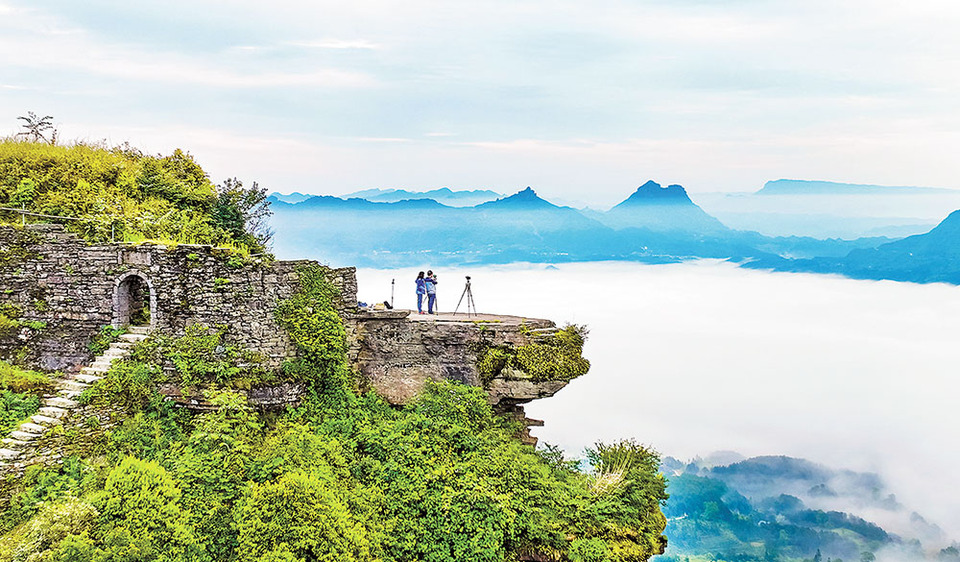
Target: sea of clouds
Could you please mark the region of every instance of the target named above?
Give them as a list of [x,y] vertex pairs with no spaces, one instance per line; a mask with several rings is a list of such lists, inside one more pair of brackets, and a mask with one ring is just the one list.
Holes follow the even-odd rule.
[[[591,371],[551,398],[527,406],[527,415],[547,422],[534,435],[575,455],[595,441],[634,437],[664,454],[686,459],[718,450],[735,450],[745,455],[786,455],[806,458],[832,467],[879,473],[903,505],[942,527],[950,537],[960,537],[960,487],[953,486],[960,456],[955,437],[960,418],[957,397],[960,350],[960,287],[852,280],[838,277],[742,270],[726,262],[700,261],[674,265],[649,265],[615,262],[544,265],[519,264],[438,271],[440,308],[452,311],[463,291],[465,274],[473,276],[473,291],[479,311],[553,319],[558,323],[586,324],[591,332],[584,353],[592,363]],[[388,300],[395,279],[397,308],[415,308],[414,278],[423,265],[403,271],[359,270],[359,298],[368,302]]]

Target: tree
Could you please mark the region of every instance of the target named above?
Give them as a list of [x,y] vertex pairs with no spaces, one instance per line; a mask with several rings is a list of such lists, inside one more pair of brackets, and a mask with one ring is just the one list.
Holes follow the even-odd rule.
[[353,516],[335,486],[311,474],[297,472],[285,474],[277,481],[251,486],[248,498],[238,511],[239,543],[236,557],[243,562],[270,560],[297,560],[357,562],[372,560],[365,529]]
[[244,188],[240,180],[234,178],[226,180],[217,187],[218,196],[213,212],[214,223],[228,233],[235,239],[243,241],[252,247],[266,248],[274,233],[269,229],[268,220],[272,213],[269,207],[270,203],[267,199],[266,190],[254,182],[251,188]]
[[[52,144],[56,144],[57,132],[53,127],[52,122],[53,117],[48,115],[43,117],[38,117],[33,111],[28,111],[27,116],[19,116],[17,120],[22,120],[26,123],[22,127],[26,130],[16,134],[16,136],[28,137],[35,142],[42,140]],[[45,131],[52,131],[49,138],[44,135]]]
[[156,462],[127,457],[109,474],[103,491],[94,502],[99,511],[100,529],[103,545],[102,560],[133,560],[166,562],[190,557],[200,550],[189,524],[188,515],[180,506],[181,492],[172,476]]

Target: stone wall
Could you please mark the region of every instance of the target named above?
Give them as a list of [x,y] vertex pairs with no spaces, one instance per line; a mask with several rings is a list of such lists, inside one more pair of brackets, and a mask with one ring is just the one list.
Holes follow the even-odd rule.
[[[130,321],[130,308],[142,305],[149,308],[149,326],[157,333],[181,334],[187,325],[230,326],[226,336],[228,343],[241,345],[265,356],[267,368],[276,368],[296,350],[273,317],[276,304],[299,289],[297,266],[315,262],[279,261],[234,257],[228,250],[198,245],[115,244],[92,246],[56,225],[0,226],[0,310],[19,323],[0,332],[0,358],[48,370],[69,370],[90,360],[89,343],[102,326],[123,324]],[[329,278],[341,291],[340,311],[356,307],[355,268],[330,270]]]
[[[114,244],[92,246],[56,225],[0,226],[0,310],[9,320],[0,326],[0,358],[36,368],[69,371],[91,361],[90,342],[103,326],[128,323],[139,308],[148,311],[150,329],[156,333],[180,335],[188,325],[227,326],[224,343],[242,346],[265,357],[265,368],[275,369],[297,353],[294,345],[273,318],[277,303],[299,290],[298,266],[316,262],[240,259],[221,248],[194,245]],[[500,316],[482,322],[428,317],[408,317],[405,311],[357,313],[355,268],[329,269],[328,279],[341,290],[338,306],[345,323],[350,345],[348,357],[366,385],[394,404],[408,403],[428,380],[451,380],[485,388],[496,408],[523,417],[521,404],[557,393],[567,382],[549,381],[533,382],[525,374],[507,369],[491,381],[481,381],[477,369],[477,351],[484,346],[517,346],[528,342],[528,332],[555,328],[551,321]],[[298,403],[303,386],[291,384],[251,389],[251,403],[266,408]],[[173,386],[160,390],[171,399],[187,407],[202,410],[209,406],[198,396],[184,396]]]

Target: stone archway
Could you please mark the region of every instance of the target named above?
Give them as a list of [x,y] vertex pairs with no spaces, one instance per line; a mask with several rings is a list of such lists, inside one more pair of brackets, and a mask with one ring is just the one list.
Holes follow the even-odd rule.
[[146,275],[138,271],[128,271],[119,277],[115,283],[113,302],[113,326],[117,328],[128,325],[139,326],[153,326],[156,321],[156,295],[151,282]]

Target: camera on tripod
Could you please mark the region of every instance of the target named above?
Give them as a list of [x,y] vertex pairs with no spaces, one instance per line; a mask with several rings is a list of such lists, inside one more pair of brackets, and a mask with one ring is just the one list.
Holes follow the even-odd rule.
[[473,298],[471,283],[471,276],[467,275],[465,287],[454,313],[456,315],[459,309],[459,307],[463,302],[466,296],[467,308],[467,313],[468,317],[471,316],[471,308],[472,310],[472,315],[476,315],[477,313]]

